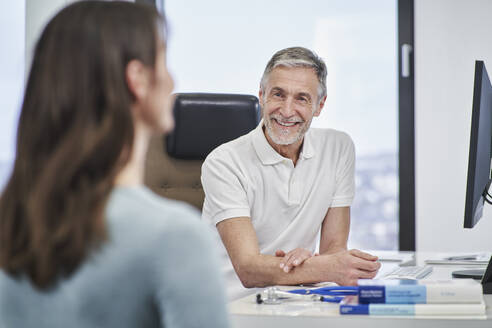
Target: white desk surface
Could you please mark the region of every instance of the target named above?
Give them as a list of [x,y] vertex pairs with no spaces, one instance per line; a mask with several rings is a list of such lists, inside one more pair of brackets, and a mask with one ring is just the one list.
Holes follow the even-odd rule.
[[[492,327],[492,295],[484,295],[487,308],[486,318],[468,317],[383,317],[364,315],[339,315],[337,304],[321,302],[317,303],[290,301],[276,305],[256,304],[256,298],[254,294],[229,303],[233,327],[240,328],[282,327],[280,328],[298,327],[315,328],[319,327],[368,328],[372,327],[383,328],[429,327],[436,328],[442,327],[451,328],[457,328]],[[466,268],[480,268],[476,266],[433,265],[433,272],[426,279],[451,279],[451,271]],[[416,258],[416,265],[424,265],[423,261],[428,258],[436,258],[436,253],[417,253]],[[399,264],[391,262],[383,262],[382,270],[389,270]]]

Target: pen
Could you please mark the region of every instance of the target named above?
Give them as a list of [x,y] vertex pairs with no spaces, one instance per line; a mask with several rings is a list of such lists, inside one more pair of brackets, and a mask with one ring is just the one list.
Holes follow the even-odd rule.
[[478,256],[476,255],[463,255],[459,256],[451,256],[444,259],[452,261],[469,260],[477,260],[478,258]]

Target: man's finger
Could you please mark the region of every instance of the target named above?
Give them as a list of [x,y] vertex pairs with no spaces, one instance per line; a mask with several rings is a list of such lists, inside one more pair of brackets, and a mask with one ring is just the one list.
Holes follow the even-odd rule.
[[298,266],[302,264],[306,260],[311,257],[311,254],[305,253],[303,253],[294,258],[293,264],[294,266]]
[[375,277],[377,273],[376,271],[372,272],[365,271],[363,270],[359,270],[359,274],[358,275],[360,279],[371,279]]
[[289,254],[288,253],[288,258],[286,262],[286,267],[288,268],[289,272],[295,265],[294,263],[297,257],[296,252],[294,252]]
[[370,261],[375,261],[379,258],[378,257],[362,251],[355,249],[350,250],[350,252],[351,254],[362,259],[364,259]]
[[278,250],[275,252],[275,256],[278,257],[284,257],[286,253],[282,250]]
[[368,272],[377,272],[381,266],[382,265],[378,262],[370,261],[360,258],[358,258],[358,260],[356,264],[357,268]]
[[[286,253],[282,250],[277,250],[276,252],[276,256],[283,257],[279,265],[280,268],[287,272],[291,269],[287,267],[287,263],[289,259],[292,255],[292,251]],[[280,255],[277,255],[278,254]]]
[[313,256],[308,250],[302,249],[300,249],[295,251],[287,264],[291,267],[294,267],[299,266],[303,263],[308,259]]
[[295,257],[293,252],[292,251],[288,253],[287,254],[284,258],[284,264],[283,269],[285,273],[289,272],[292,268],[292,264],[294,257]]

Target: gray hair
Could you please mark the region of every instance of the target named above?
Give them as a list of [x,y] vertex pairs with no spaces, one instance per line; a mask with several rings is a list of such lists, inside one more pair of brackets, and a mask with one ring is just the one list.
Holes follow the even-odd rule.
[[269,75],[273,69],[280,66],[289,67],[306,67],[314,69],[318,79],[318,101],[319,101],[326,96],[326,82],[327,70],[324,61],[312,51],[306,48],[300,47],[289,47],[281,50],[275,53],[268,63],[261,78],[260,87],[263,92],[265,88]]

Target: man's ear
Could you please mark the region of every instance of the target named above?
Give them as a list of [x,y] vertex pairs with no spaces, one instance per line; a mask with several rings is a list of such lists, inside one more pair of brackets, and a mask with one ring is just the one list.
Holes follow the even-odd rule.
[[138,60],[133,59],[127,65],[125,74],[126,76],[126,81],[130,91],[133,95],[136,101],[141,100],[146,97],[148,91],[149,85],[149,72],[147,68]]
[[322,109],[323,109],[327,96],[324,96],[317,107],[316,111],[315,111],[313,116],[317,117],[318,116],[320,115]]

